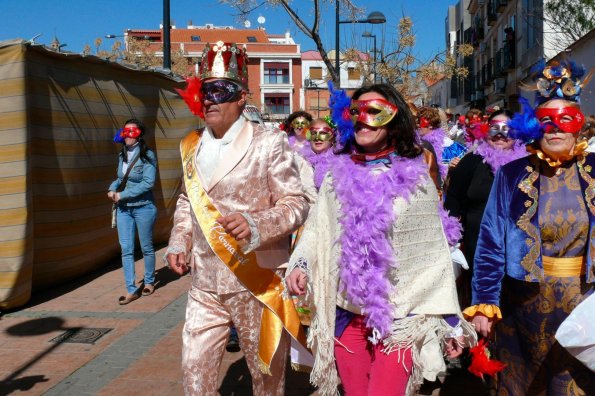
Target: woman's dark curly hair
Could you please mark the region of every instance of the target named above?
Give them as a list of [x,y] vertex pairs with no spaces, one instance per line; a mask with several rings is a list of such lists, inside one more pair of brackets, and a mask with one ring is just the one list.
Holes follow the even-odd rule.
[[[417,140],[415,120],[407,103],[401,94],[393,87],[387,84],[375,84],[370,86],[360,88],[353,93],[352,100],[356,100],[363,95],[370,92],[375,92],[381,95],[398,108],[398,113],[386,126],[388,134],[387,138],[389,146],[394,146],[396,153],[400,156],[408,158],[414,158],[423,153],[423,149],[419,144]],[[351,148],[348,144],[341,152],[345,153],[350,152]]]
[[312,115],[307,112],[303,111],[302,110],[291,113],[284,122],[284,128],[283,130],[287,132],[289,136],[295,135],[291,126],[292,123],[296,118],[303,117],[305,118],[311,123],[313,119]]
[[[144,124],[139,119],[132,118],[125,121],[123,125],[124,126],[128,124],[134,124],[140,129],[141,133],[138,139],[139,146],[140,150],[140,157],[141,161],[151,162],[151,160],[148,156],[146,152],[150,150],[147,145],[143,137],[145,133],[145,128]],[[124,162],[128,162],[127,155],[127,151],[125,143],[123,143],[120,153]]]

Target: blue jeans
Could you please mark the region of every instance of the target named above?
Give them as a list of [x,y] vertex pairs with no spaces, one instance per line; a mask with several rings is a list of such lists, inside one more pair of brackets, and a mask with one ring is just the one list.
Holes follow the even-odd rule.
[[118,205],[117,212],[117,226],[119,241],[122,252],[122,262],[127,292],[133,295],[137,290],[135,283],[135,262],[134,258],[135,236],[136,229],[138,232],[140,244],[144,259],[145,272],[144,277],[144,284],[154,284],[155,280],[155,253],[152,240],[153,228],[156,218],[157,210],[153,202],[142,206],[130,207],[122,205]]

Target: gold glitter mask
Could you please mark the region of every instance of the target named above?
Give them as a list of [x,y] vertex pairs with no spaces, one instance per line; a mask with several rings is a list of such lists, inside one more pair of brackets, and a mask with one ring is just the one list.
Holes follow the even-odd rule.
[[302,117],[298,117],[292,121],[291,125],[293,129],[304,129],[308,127],[310,123],[306,118]]
[[349,112],[353,123],[355,124],[358,122],[362,123],[371,127],[380,127],[389,123],[395,116],[398,112],[398,108],[391,103],[383,99],[373,99],[369,100],[356,100],[352,101]]

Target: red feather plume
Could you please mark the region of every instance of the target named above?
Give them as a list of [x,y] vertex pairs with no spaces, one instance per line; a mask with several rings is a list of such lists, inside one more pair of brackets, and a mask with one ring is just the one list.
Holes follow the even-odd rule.
[[476,121],[471,123],[467,130],[469,133],[470,137],[472,141],[477,140],[483,139],[483,138],[487,137],[489,130],[489,124],[486,122],[480,122]]
[[184,100],[192,113],[204,119],[204,116],[202,102],[202,93],[201,91],[202,81],[196,77],[186,78],[187,85],[184,90],[176,89],[176,90]]
[[486,346],[486,339],[481,339],[475,347],[469,349],[471,356],[471,363],[468,369],[471,373],[483,379],[484,374],[492,376],[503,370],[506,365],[498,360],[491,360],[490,358],[489,351]]

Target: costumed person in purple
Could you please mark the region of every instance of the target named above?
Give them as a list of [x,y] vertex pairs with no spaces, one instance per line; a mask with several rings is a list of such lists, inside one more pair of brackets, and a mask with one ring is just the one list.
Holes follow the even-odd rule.
[[428,107],[421,107],[418,113],[419,126],[418,133],[421,139],[431,144],[436,154],[441,180],[445,181],[449,168],[449,164],[453,161],[457,162],[459,158],[463,156],[466,151],[466,146],[454,141],[448,137],[447,133],[442,127],[442,122],[438,108]]
[[183,334],[182,366],[184,391],[188,395],[216,395],[218,390],[218,375],[231,325],[235,326],[251,377],[254,396],[283,395],[286,363],[290,338],[305,344],[305,336],[296,310],[283,285],[284,267],[288,260],[289,234],[302,225],[307,216],[310,204],[304,193],[295,161],[285,135],[267,130],[261,125],[249,121],[242,115],[247,97],[248,78],[247,71],[248,59],[245,48],[219,41],[214,45],[205,45],[199,76],[189,79],[186,90],[180,92],[194,114],[204,119],[205,127],[187,134],[180,144],[183,174],[182,191],[177,202],[171,235],[165,257],[170,268],[179,275],[190,270],[192,278],[189,292]]
[[535,110],[522,98],[523,113],[515,115],[509,123],[509,135],[528,144],[527,149],[532,155],[507,163],[497,171],[481,223],[474,263],[472,287],[472,305],[464,311],[478,332],[485,337],[495,334],[496,357],[507,365],[497,377],[494,386],[497,395],[595,395],[595,374],[559,345],[554,336],[560,324],[580,302],[593,293],[595,278],[595,155],[585,152],[588,142],[582,135],[585,119],[579,105],[579,96],[588,77],[581,81],[586,71],[569,60],[538,64],[533,70],[537,93]]
[[329,115],[325,118],[314,119],[310,124],[306,132],[306,139],[310,142],[310,146],[306,146],[298,153],[314,168],[314,185],[318,190],[326,173],[328,172],[330,163],[334,157],[333,148],[336,137],[336,127]]
[[306,131],[313,119],[312,115],[305,111],[300,110],[292,113],[287,118],[280,126],[280,129],[284,130],[287,134],[290,147],[296,151],[299,151],[303,146],[308,146],[308,142],[306,138]]
[[300,295],[306,294],[313,312],[308,338],[315,360],[310,379],[323,395],[336,395],[340,377],[346,395],[398,395],[411,394],[424,377],[433,382],[437,374],[445,370],[444,355],[457,357],[465,346],[475,344],[475,332],[462,318],[457,299],[455,282],[446,234],[453,231],[444,229],[440,220],[439,197],[429,174],[426,157],[431,155],[418,144],[414,119],[403,97],[390,85],[378,84],[356,90],[351,99],[342,91],[333,90],[330,103],[334,121],[337,125],[340,154],[334,157],[320,188],[318,199],[308,218],[303,235],[291,257],[286,280],[290,292]]
[[[448,187],[446,191],[444,205],[451,215],[460,218],[463,225],[463,248],[466,260],[470,268],[473,269],[473,261],[479,233],[480,224],[496,172],[501,166],[514,160],[528,155],[525,145],[522,141],[511,138],[508,124],[513,114],[508,110],[500,110],[491,114],[487,124],[476,124],[476,128],[482,130],[475,133],[479,138],[475,151],[465,155],[457,166],[450,171]],[[464,272],[458,288],[462,303],[465,307],[470,304],[471,284],[471,273]]]

